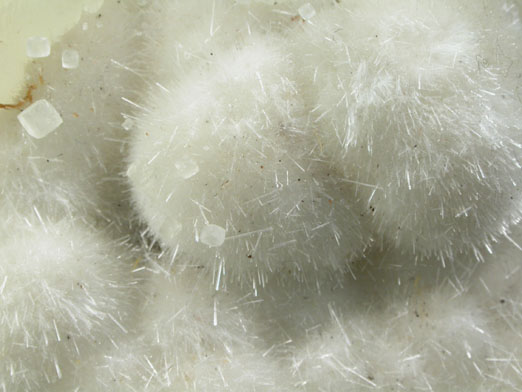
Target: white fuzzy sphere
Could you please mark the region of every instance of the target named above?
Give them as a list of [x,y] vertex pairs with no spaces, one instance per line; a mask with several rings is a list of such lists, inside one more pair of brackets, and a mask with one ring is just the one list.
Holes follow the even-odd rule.
[[198,269],[190,269],[176,273],[167,273],[162,269],[156,271],[148,280],[149,294],[143,306],[142,322],[138,326],[143,343],[149,348],[149,359],[158,371],[153,382],[157,387],[169,387],[173,390],[217,391],[221,390],[242,391],[268,391],[275,387],[278,373],[270,358],[262,355],[264,342],[257,338],[251,314],[247,312],[250,302],[254,300],[252,294],[245,296],[233,289],[217,291],[208,285],[208,278]]
[[317,99],[313,104],[312,120],[317,124],[318,136],[328,152],[344,170],[347,179],[360,185],[358,191],[366,201],[366,209],[372,213],[374,230],[403,250],[420,257],[435,255],[440,259],[453,260],[458,253],[471,252],[480,260],[486,250],[490,251],[491,243],[522,217],[522,204],[520,188],[521,177],[522,107],[520,97],[522,66],[520,59],[522,32],[518,11],[512,4],[487,3],[478,7],[475,1],[441,2],[400,0],[396,1],[341,1],[337,7],[325,6],[311,22],[287,33],[293,54],[303,60],[301,83],[309,85]]
[[144,277],[147,282],[143,288],[147,294],[138,310],[140,320],[136,326],[136,334],[130,336],[96,360],[76,370],[76,382],[70,385],[79,385],[89,391],[103,391],[108,389],[118,391],[218,391],[272,391],[282,383],[281,375],[276,362],[270,355],[263,355],[267,350],[263,341],[257,337],[249,310],[254,299],[252,294],[246,296],[240,295],[234,290],[217,292],[206,283],[207,277],[197,269],[191,269],[181,272],[170,272],[150,261]]
[[[189,70],[186,61],[192,65],[194,53],[183,52],[184,44],[176,45],[177,36],[165,38],[176,50],[169,82],[161,87],[152,88],[132,138],[128,173],[136,208],[154,236],[164,246],[171,249],[179,248],[197,262],[207,265],[222,264],[233,278],[255,279],[260,285],[274,272],[296,275],[303,280],[303,270],[311,271],[308,278],[322,271],[345,271],[350,260],[361,253],[371,240],[362,223],[359,211],[353,207],[356,197],[351,190],[352,184],[343,182],[343,176],[322,153],[315,127],[310,127],[303,97],[293,79],[298,66],[288,54],[284,41],[254,25],[238,29],[215,16],[217,36],[210,44],[198,43],[197,57],[202,59]],[[237,5],[228,12],[237,18],[246,13],[245,8]],[[164,11],[167,16],[177,9],[169,4]],[[192,42],[193,38],[189,27],[187,40]]]
[[2,360],[0,366],[0,387],[10,391],[15,387],[30,391],[43,390],[47,385],[65,376],[75,362],[86,358],[126,329],[123,325],[129,317],[132,298],[132,285],[131,264],[126,264],[124,248],[116,242],[105,239],[101,231],[96,231],[77,220],[64,219],[56,222],[41,221],[30,218],[24,222],[13,223],[8,230],[2,230],[0,245],[0,297],[2,304],[0,311],[0,343]]
[[[520,382],[520,375],[508,367],[498,367],[493,363],[511,350],[510,345],[500,339],[497,327],[490,325],[489,315],[470,297],[457,295],[451,287],[439,287],[435,290],[424,291],[417,284],[408,300],[403,302],[397,298],[393,301],[374,305],[370,310],[354,309],[344,316],[335,305],[330,306],[330,322],[308,333],[306,342],[294,352],[293,373],[305,391],[372,390],[425,390],[442,391],[451,390],[457,386],[459,391],[508,391]],[[513,352],[512,366],[519,366],[520,352]]]

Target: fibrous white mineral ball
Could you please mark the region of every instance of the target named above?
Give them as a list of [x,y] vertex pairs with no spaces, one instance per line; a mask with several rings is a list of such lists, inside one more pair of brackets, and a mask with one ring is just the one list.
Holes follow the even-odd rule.
[[284,390],[277,359],[270,355],[263,355],[268,349],[256,335],[250,314],[246,311],[253,296],[238,295],[234,290],[217,292],[207,284],[205,276],[196,269],[191,269],[181,272],[168,272],[162,267],[157,269],[151,263],[146,274],[146,298],[137,310],[140,320],[136,325],[137,334],[111,348],[103,355],[77,369],[72,387],[86,388],[90,391],[103,391],[109,387],[114,391],[147,390],[152,392],[167,391],[199,391],[203,392],[226,391],[244,392]]
[[521,167],[522,113],[520,94],[522,67],[520,60],[522,28],[516,7],[489,3],[479,10],[473,1],[439,2],[402,0],[381,2],[342,1],[336,8],[326,7],[309,23],[297,27],[287,34],[294,56],[305,60],[299,74],[301,82],[309,87],[314,98],[312,121],[318,124],[318,138],[349,181],[359,184],[358,191],[372,215],[375,232],[402,250],[421,258],[435,255],[441,260],[453,260],[458,253],[474,253],[478,260],[505,231],[522,217]]
[[0,386],[7,390],[18,390],[37,391],[46,390],[49,384],[67,376],[75,361],[85,359],[115,338],[127,332],[126,322],[129,318],[133,294],[132,260],[123,246],[114,241],[108,240],[102,231],[97,231],[78,220],[66,218],[56,222],[48,221],[36,212],[34,218],[28,216],[22,221],[11,220],[9,227],[2,230],[0,242],[0,297],[2,305],[0,309]]
[[[156,239],[166,248],[179,249],[203,265],[221,264],[228,274],[251,284],[254,278],[260,285],[273,271],[300,276],[306,268],[314,273],[344,271],[353,257],[360,254],[370,240],[361,222],[360,213],[353,206],[357,197],[349,191],[352,186],[322,152],[317,140],[317,130],[311,125],[300,93],[293,79],[298,66],[286,52],[284,44],[276,35],[267,36],[252,33],[243,37],[240,45],[231,44],[216,51],[216,59],[202,64],[182,77],[152,90],[148,98],[150,105],[138,116],[131,142],[128,175],[136,208]],[[227,26],[219,25],[224,31],[228,34]]]

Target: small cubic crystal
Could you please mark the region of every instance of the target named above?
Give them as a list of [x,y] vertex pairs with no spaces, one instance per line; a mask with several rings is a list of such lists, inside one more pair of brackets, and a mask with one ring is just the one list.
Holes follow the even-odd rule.
[[316,11],[313,6],[309,3],[306,3],[298,9],[298,12],[302,19],[307,20],[311,19],[312,18],[316,15]]
[[63,121],[60,115],[54,107],[46,100],[42,99],[37,101],[20,113],[17,118],[28,134],[35,138],[39,139],[43,138],[55,130],[61,125]]
[[45,37],[29,37],[26,43],[26,52],[28,57],[33,58],[40,58],[49,57],[51,50],[50,41]]
[[78,67],[79,65],[80,57],[78,51],[70,49],[67,49],[62,52],[62,67],[65,69],[74,69]]
[[128,131],[132,129],[134,125],[134,121],[130,118],[126,118],[124,122],[122,124],[123,129],[126,129],[124,130]]
[[188,179],[196,175],[199,171],[199,167],[198,165],[192,158],[188,157],[184,157],[176,162],[175,166],[179,175],[180,176],[184,179]]
[[224,243],[226,230],[219,226],[212,224],[207,224],[203,229],[201,233],[200,240],[202,243],[207,245],[210,247],[219,247]]

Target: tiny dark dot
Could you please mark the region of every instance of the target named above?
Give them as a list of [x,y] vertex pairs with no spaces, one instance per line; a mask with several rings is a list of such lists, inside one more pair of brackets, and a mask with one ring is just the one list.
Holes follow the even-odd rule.
[[505,299],[501,299],[500,302],[502,304],[504,304],[506,302]]

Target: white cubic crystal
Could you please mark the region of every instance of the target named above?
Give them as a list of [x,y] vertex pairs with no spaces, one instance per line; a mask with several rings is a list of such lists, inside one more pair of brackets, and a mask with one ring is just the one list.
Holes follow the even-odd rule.
[[179,175],[184,179],[188,179],[196,175],[199,171],[199,167],[198,165],[192,158],[188,157],[184,157],[176,162],[175,165]]
[[19,121],[28,134],[35,138],[39,139],[43,138],[55,130],[61,125],[63,121],[60,115],[52,105],[47,100],[43,99],[37,101],[27,108],[21,113],[17,117]]
[[134,121],[132,119],[128,118],[126,118],[124,122],[122,124],[123,130],[124,128],[127,132],[128,131],[132,129],[134,125]]
[[226,233],[225,229],[217,225],[211,224],[207,224],[203,229],[201,233],[200,241],[210,247],[219,247],[224,243],[225,239],[225,233]]
[[88,23],[86,22],[85,21],[82,25],[82,29],[83,31],[87,31],[89,27]]
[[31,37],[27,39],[26,46],[26,52],[28,57],[33,58],[40,58],[49,57],[51,50],[50,41],[45,37],[41,37],[35,36],[37,37]]
[[67,49],[62,52],[62,67],[65,69],[74,69],[78,67],[79,65],[80,57],[78,51],[70,49]]
[[307,20],[311,19],[312,18],[316,15],[316,11],[314,7],[309,3],[306,3],[298,9],[298,12],[302,19]]

